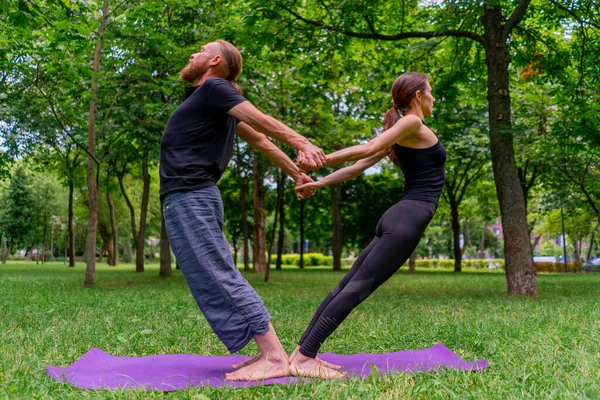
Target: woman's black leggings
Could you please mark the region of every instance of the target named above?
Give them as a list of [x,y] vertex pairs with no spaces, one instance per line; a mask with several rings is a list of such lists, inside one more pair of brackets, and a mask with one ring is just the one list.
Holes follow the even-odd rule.
[[321,304],[299,342],[300,348],[300,353],[308,357],[315,358],[322,344],[346,318],[350,312],[393,275],[408,259],[417,246],[424,232],[435,213],[436,205],[430,202],[415,200],[402,200],[385,212],[378,223],[376,230],[376,236],[372,241],[361,253],[350,270],[339,283],[327,296]]

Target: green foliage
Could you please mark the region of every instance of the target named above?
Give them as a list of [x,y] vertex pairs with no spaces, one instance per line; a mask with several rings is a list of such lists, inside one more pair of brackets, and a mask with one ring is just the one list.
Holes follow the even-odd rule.
[[8,183],[2,192],[2,202],[3,206],[0,212],[0,229],[10,242],[22,246],[32,233],[35,223],[36,204],[30,179],[23,166],[18,166],[15,170]]
[[[333,257],[324,255],[320,253],[304,253],[304,267],[319,266],[333,266]],[[300,254],[282,254],[282,264],[289,265],[300,266]],[[271,262],[273,265],[277,261],[273,258]]]
[[[505,266],[504,259],[467,259],[462,261],[462,266],[469,269],[486,269],[499,271],[504,270]],[[431,268],[454,269],[454,259],[417,259],[415,262],[417,268]]]

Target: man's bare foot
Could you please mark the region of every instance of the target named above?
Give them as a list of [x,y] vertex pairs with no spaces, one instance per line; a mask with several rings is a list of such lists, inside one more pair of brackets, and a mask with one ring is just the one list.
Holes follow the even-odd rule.
[[327,367],[323,363],[323,361],[316,358],[310,358],[300,354],[298,354],[290,365],[290,372],[292,376],[312,377],[326,379],[331,379],[344,377],[346,374]]
[[242,362],[237,364],[233,364],[232,367],[234,369],[238,369],[244,367],[253,363],[257,361],[262,356],[259,354]]
[[286,357],[267,357],[261,355],[256,361],[233,372],[225,374],[226,379],[234,381],[251,381],[282,377],[290,375],[290,369]]
[[[317,356],[316,359],[321,362],[323,366],[336,370],[340,370],[342,367],[341,365],[333,364],[328,362],[321,359]],[[299,352],[300,346],[297,346],[296,348],[290,356],[289,359],[289,364],[291,365],[295,359],[300,353]]]

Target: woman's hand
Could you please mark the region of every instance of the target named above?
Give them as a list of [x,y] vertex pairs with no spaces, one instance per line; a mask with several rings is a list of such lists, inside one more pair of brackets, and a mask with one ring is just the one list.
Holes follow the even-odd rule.
[[295,190],[297,197],[301,199],[307,199],[311,197],[315,194],[316,190],[321,187],[319,183],[317,182],[308,182],[300,185],[298,182]]

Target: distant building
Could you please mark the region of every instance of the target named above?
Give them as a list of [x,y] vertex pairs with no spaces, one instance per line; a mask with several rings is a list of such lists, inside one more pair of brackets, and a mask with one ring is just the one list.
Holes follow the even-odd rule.
[[498,237],[498,239],[503,240],[504,238],[503,234],[503,230],[501,220],[502,219],[498,218],[495,224],[488,227],[488,229]]

